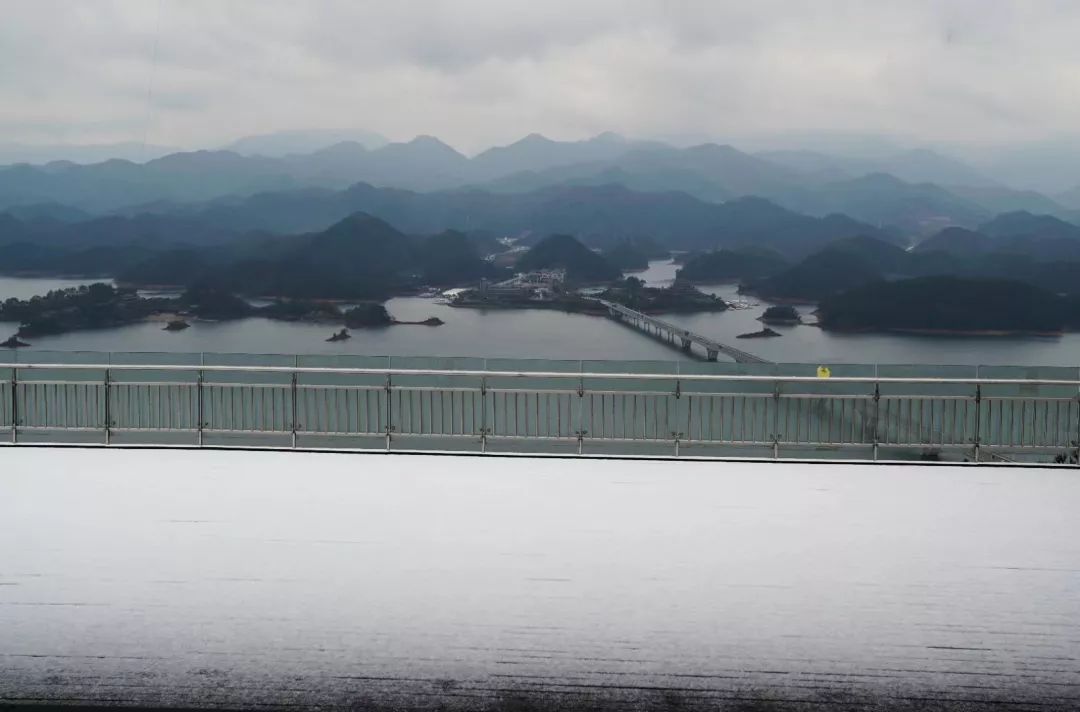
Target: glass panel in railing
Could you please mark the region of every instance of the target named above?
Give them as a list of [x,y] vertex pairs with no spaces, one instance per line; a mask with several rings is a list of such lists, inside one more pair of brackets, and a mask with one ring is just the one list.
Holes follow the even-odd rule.
[[[1072,367],[1032,366],[978,366],[978,379],[985,380],[1003,380],[1018,381],[1018,383],[998,384],[987,383],[980,386],[983,397],[1037,397],[1076,398],[1080,392],[1080,369]],[[1067,381],[1063,384],[1045,384],[1038,381]]]
[[[668,393],[674,394],[681,364],[677,361],[586,360],[581,362],[585,390],[606,391],[638,391]],[[604,376],[611,373],[611,377]]]
[[[326,369],[315,371],[298,371],[297,382],[302,385],[316,386],[338,385],[386,388],[387,373],[391,367],[391,359],[387,356],[345,355],[301,355],[294,357],[293,364],[300,369]],[[349,372],[352,368],[361,372]]]
[[14,353],[16,363],[35,364],[87,364],[94,365],[110,363],[111,354],[107,352],[89,351],[59,351],[28,349],[20,349]]
[[196,366],[200,365],[203,359],[203,354],[195,352],[190,353],[174,352],[110,352],[109,357],[109,363],[115,365],[147,365]]
[[[781,378],[780,387],[781,394],[836,396],[873,396],[875,389],[874,380],[877,374],[877,368],[873,364],[826,363],[794,363],[776,364],[776,374],[781,377],[795,378],[800,380],[785,381]],[[861,379],[852,383],[842,379]]]
[[[192,383],[198,380],[198,368],[203,356],[198,353],[144,352],[114,352],[108,355],[110,364],[115,367],[110,369],[110,381],[117,383],[159,383],[163,384],[176,383]],[[156,369],[152,366],[166,366],[170,368]],[[138,366],[136,369],[126,367]],[[114,368],[121,365],[125,368]]]
[[[100,382],[105,378],[105,367],[109,361],[109,354],[101,352],[74,352],[23,350],[16,353],[15,363],[33,365],[35,368],[22,368],[18,370],[18,381],[47,381],[71,383]],[[79,366],[79,368],[64,368],[64,366]]]
[[[763,393],[773,394],[775,383],[771,379],[763,381],[755,380],[759,377],[772,377],[776,373],[774,364],[738,363],[726,361],[711,362],[707,361],[681,361],[678,366],[680,391],[685,392],[748,394]],[[697,379],[693,376],[715,376],[720,378]],[[745,379],[739,377],[751,377]]]
[[276,367],[288,367],[293,366],[297,357],[291,354],[267,354],[245,353],[219,353],[207,352],[202,355],[202,364],[208,366],[229,366]]
[[[974,380],[979,376],[977,367],[964,365],[888,364],[882,364],[877,367],[878,379],[905,379],[899,382],[883,382],[879,384],[881,395],[906,395],[930,397],[937,396],[974,396],[975,392]],[[942,383],[942,379],[950,381],[966,381],[959,383]]]
[[[484,361],[487,372],[523,375],[492,375],[487,378],[487,387],[497,389],[530,389],[563,391],[568,390],[576,391],[579,387],[582,362],[578,360],[525,359],[491,358]],[[533,374],[566,374],[566,376],[554,375],[530,375]]]
[[250,384],[286,384],[291,383],[292,374],[289,370],[295,365],[296,357],[291,355],[273,354],[220,353],[202,353],[200,368],[203,372],[203,379],[205,383]]
[[[416,356],[411,357],[393,356],[389,358],[391,369],[395,372],[392,379],[396,385],[412,387],[480,387],[480,377],[476,373],[485,370],[485,362],[483,358],[463,357],[438,357]],[[461,375],[450,374],[437,372],[465,372]],[[424,373],[431,370],[437,373]],[[402,373],[403,371],[415,373]]]

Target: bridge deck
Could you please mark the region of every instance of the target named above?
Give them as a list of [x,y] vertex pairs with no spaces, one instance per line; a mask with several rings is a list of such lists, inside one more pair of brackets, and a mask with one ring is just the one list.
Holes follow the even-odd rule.
[[632,321],[647,324],[657,329],[667,333],[672,337],[701,346],[708,353],[722,353],[739,363],[770,363],[769,361],[750,353],[718,342],[679,326],[632,309],[620,304],[603,300],[598,300],[612,312],[621,316],[624,321],[628,319]]

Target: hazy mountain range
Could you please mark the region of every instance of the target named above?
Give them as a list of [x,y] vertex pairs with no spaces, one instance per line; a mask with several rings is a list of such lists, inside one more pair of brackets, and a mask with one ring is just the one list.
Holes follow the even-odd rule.
[[[790,257],[800,257],[833,240],[864,234],[907,246],[952,228],[982,230],[1005,212],[1041,220],[1024,245],[1042,254],[1069,253],[1058,241],[1075,239],[1056,226],[1080,222],[1079,212],[1044,194],[1012,188],[960,161],[927,150],[905,151],[874,159],[853,159],[806,151],[743,152],[729,145],[706,144],[682,148],[652,141],[634,141],[609,133],[584,141],[553,141],[537,134],[467,157],[434,137],[422,136],[404,143],[387,143],[374,133],[324,132],[284,132],[243,139],[227,150],[174,153],[141,163],[117,159],[83,165],[68,161],[0,167],[0,211],[8,212],[0,242],[10,244],[40,239],[146,245],[150,237],[171,244],[201,244],[252,231],[287,235],[322,230],[358,212],[368,213],[410,234],[434,234],[448,229],[518,236],[570,233],[598,247],[626,238],[655,238],[668,248],[697,250],[740,245],[767,246]],[[306,150],[340,138],[358,139]]]
[[179,148],[132,142],[110,143],[89,145],[67,144],[28,144],[8,142],[0,142],[0,165],[11,165],[20,163],[43,164],[58,161],[65,161],[84,164],[98,163],[113,159],[143,162],[178,152]]

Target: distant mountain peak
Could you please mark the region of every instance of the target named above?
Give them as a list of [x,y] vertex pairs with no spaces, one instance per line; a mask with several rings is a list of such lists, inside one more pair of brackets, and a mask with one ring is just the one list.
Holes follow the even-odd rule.
[[354,141],[372,150],[387,144],[387,139],[377,133],[356,129],[316,129],[314,130],[288,130],[242,138],[231,143],[224,148],[245,155],[259,155],[279,157],[295,154],[308,154],[342,142]]
[[419,135],[409,141],[402,143],[393,143],[375,151],[373,155],[383,153],[390,155],[405,153],[419,153],[423,155],[433,156],[438,155],[443,158],[463,161],[467,160],[465,156],[452,147],[436,137],[429,135]]
[[362,144],[354,141],[342,141],[318,150],[310,154],[294,154],[288,158],[297,161],[340,161],[344,160],[350,162],[361,161],[372,152]]
[[627,139],[623,136],[613,131],[605,131],[588,140],[589,142],[604,143],[626,143]]
[[455,150],[440,139],[432,135],[422,134],[405,143],[407,145],[430,146],[436,146],[452,150]]
[[704,143],[686,148],[686,152],[707,153],[721,154],[730,155],[743,153],[729,144]]
[[846,182],[853,184],[876,185],[886,187],[891,187],[902,186],[906,184],[904,181],[891,174],[883,172],[872,172]]

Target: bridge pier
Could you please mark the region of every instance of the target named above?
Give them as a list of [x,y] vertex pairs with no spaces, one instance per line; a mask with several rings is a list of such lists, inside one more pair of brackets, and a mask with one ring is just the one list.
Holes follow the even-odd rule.
[[718,360],[718,351],[711,349],[707,349],[707,360],[714,362]]
[[683,351],[689,352],[691,349],[692,342],[689,338],[685,337],[680,337]]

